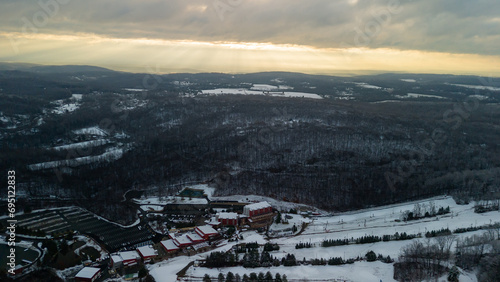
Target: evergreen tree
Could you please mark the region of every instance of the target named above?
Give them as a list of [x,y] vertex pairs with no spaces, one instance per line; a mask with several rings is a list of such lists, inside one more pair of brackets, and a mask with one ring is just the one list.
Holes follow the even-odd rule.
[[273,282],[273,277],[271,273],[269,272],[271,271],[268,271],[265,276],[265,281],[268,282]]
[[226,278],[226,282],[234,282],[235,278],[233,273],[232,272],[228,272]]
[[448,281],[453,282],[458,282],[459,280],[460,273],[457,267],[455,266],[453,266],[450,270],[448,274]]

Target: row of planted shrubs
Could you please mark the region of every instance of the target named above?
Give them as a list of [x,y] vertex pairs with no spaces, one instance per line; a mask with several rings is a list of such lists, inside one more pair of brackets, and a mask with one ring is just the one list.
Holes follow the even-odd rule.
[[[393,235],[386,235],[380,236],[372,235],[368,235],[357,238],[356,239],[352,238],[350,240],[346,239],[330,239],[322,241],[321,246],[324,247],[338,246],[347,245],[351,242],[355,244],[361,244],[374,243],[382,241],[386,242],[390,241],[409,240],[419,237],[419,235],[415,234],[408,234],[404,232],[400,233],[397,232]],[[296,248],[298,248],[297,246],[296,244]]]

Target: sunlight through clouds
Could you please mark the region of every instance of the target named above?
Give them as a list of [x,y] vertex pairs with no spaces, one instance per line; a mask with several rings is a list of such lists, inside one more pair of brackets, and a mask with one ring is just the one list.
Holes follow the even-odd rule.
[[19,54],[14,54],[13,49],[8,40],[2,40],[2,50],[0,60],[7,61],[16,61],[16,57],[23,57],[26,61],[44,64],[68,64],[67,58],[72,58],[70,63],[98,65],[125,71],[139,71],[148,65],[158,65],[164,72],[180,72],[189,71],[200,72],[230,72],[235,73],[265,71],[292,71],[323,74],[353,73],[380,70],[402,72],[424,72],[447,73],[454,69],[456,73],[500,73],[500,61],[498,57],[469,54],[457,54],[408,50],[404,51],[388,48],[320,48],[290,44],[280,44],[249,42],[211,42],[187,40],[171,40],[140,38],[108,38],[93,34],[65,35],[0,33],[4,39],[14,38]]

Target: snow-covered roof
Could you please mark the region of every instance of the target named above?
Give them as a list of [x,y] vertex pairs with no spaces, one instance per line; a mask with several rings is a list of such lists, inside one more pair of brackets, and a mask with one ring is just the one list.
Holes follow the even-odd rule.
[[111,255],[111,259],[113,263],[118,263],[123,261],[122,257],[119,255]]
[[192,242],[187,236],[187,234],[183,234],[182,236],[176,237],[175,238],[176,241],[181,245],[188,244],[192,244]]
[[76,278],[86,278],[90,279],[96,275],[100,270],[99,268],[91,267],[85,267],[77,273],[75,277]]
[[123,261],[139,259],[140,257],[136,250],[132,251],[129,251],[121,252],[118,254],[122,257]]
[[250,204],[245,206],[244,209],[251,211],[267,208],[272,206],[267,202],[265,201],[262,202],[254,203],[255,204]]
[[179,248],[174,244],[173,240],[164,240],[166,241],[161,241],[161,244],[168,250],[178,250]]
[[148,257],[155,256],[157,255],[157,251],[150,245],[146,245],[148,246],[144,246],[137,248],[138,252],[144,257]]
[[208,225],[203,225],[205,226],[198,226],[197,229],[201,232],[206,235],[215,234],[219,233],[215,230],[215,229]]
[[203,238],[197,234],[193,232],[194,233],[191,233],[187,234],[188,238],[192,241],[195,242],[193,241],[198,241],[203,240]]
[[236,219],[238,218],[238,214],[233,212],[220,212],[222,213],[218,213],[217,215],[219,219]]

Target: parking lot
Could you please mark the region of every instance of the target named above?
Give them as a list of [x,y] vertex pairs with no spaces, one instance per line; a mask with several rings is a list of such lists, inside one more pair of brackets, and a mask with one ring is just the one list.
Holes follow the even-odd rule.
[[155,236],[149,229],[140,225],[133,227],[125,228],[113,223],[107,221],[85,210],[75,207],[49,210],[31,213],[18,216],[18,225],[33,230],[39,230],[43,231],[48,235],[58,236],[70,231],[78,231],[81,233],[90,235],[105,245],[109,251],[113,251],[150,241]]

